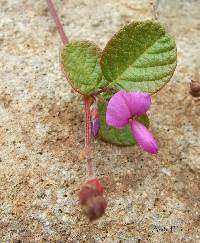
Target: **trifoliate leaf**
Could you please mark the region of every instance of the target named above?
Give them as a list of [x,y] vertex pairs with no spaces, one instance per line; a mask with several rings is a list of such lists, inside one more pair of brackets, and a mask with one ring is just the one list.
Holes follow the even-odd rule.
[[73,88],[78,92],[84,95],[91,95],[99,89],[108,84],[106,80],[103,77],[100,65],[100,61],[101,49],[93,43],[89,41],[75,41],[77,42],[72,42],[68,44],[62,49],[61,54],[61,62],[65,75]]
[[[125,146],[132,145],[136,144],[136,141],[135,141],[131,132],[130,126],[128,124],[125,128],[121,129],[117,129],[107,125],[106,122],[106,112],[107,102],[98,102],[98,109],[100,117],[100,127],[99,134],[102,139],[103,140],[112,144],[118,145],[121,146]],[[145,114],[138,118],[138,122],[139,121],[145,125],[147,128],[149,125],[149,120],[147,115]],[[109,96],[110,95],[106,96],[109,97]]]
[[150,93],[154,93],[163,87],[170,79],[175,69],[177,56],[175,42],[159,23],[151,21],[146,21],[142,22],[134,22],[126,26],[113,36],[106,46],[102,53],[101,64],[102,70],[104,77],[119,89],[124,89],[127,91],[141,91]]

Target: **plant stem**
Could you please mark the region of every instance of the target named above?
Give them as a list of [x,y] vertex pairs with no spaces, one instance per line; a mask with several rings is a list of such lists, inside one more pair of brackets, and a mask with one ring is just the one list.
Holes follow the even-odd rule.
[[[92,160],[90,156],[91,150],[91,116],[90,109],[91,101],[91,97],[86,97],[85,95],[84,99],[85,109],[85,148],[85,154],[87,158],[88,164],[88,170],[89,176],[93,176],[94,172]],[[69,41],[64,31],[63,26],[59,18],[53,2],[52,0],[47,0],[47,2],[49,10],[50,11],[56,26],[58,32],[64,45],[68,43]]]
[[68,38],[65,33],[63,27],[63,25],[62,25],[57,13],[57,12],[53,3],[52,0],[47,0],[47,2],[49,10],[50,11],[56,26],[57,30],[58,31],[62,41],[64,45],[68,43],[69,42]]
[[156,20],[154,21],[158,20],[158,1],[156,0],[152,0],[154,1],[150,1],[150,5],[152,6],[152,11],[151,9],[153,20]]
[[91,97],[84,96],[85,114],[85,151],[89,152],[88,153],[87,159],[88,163],[88,170],[89,176],[93,176],[94,173],[93,168],[93,164],[90,156],[91,150],[91,114],[90,109],[91,101]]

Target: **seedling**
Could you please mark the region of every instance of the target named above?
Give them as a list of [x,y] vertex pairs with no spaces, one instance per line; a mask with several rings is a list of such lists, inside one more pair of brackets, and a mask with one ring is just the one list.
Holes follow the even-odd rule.
[[151,95],[162,89],[172,76],[176,67],[177,58],[176,45],[174,40],[165,30],[159,22],[155,21],[141,21],[133,22],[125,26],[110,39],[103,51],[91,41],[85,40],[69,42],[65,34],[53,4],[51,0],[48,0],[48,5],[54,19],[64,45],[61,51],[60,57],[62,69],[68,81],[74,90],[83,96],[85,107],[85,147],[80,153],[79,159],[84,159],[88,161],[88,175],[94,179],[88,181],[83,185],[79,195],[80,203],[90,220],[100,217],[105,211],[107,203],[103,195],[103,187],[99,181],[94,177],[94,172],[91,155],[91,134],[95,136],[99,133],[100,138],[110,143],[121,146],[133,145],[137,143],[146,151],[151,154],[156,154],[158,151],[158,145],[155,139],[148,129],[149,125],[149,120],[146,113],[150,107],[151,101]]

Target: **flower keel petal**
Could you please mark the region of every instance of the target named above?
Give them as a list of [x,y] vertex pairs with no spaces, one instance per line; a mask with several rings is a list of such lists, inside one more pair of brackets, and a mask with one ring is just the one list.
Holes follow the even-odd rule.
[[134,119],[131,123],[131,125],[132,133],[138,144],[146,151],[152,154],[156,154],[157,153],[159,148],[158,147],[157,143],[153,136],[145,126],[139,122],[135,120]]

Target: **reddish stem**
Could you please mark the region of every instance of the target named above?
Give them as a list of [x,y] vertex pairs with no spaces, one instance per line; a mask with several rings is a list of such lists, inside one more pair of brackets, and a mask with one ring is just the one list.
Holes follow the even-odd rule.
[[53,3],[52,0],[47,0],[47,2],[49,10],[50,11],[55,23],[57,29],[60,35],[61,39],[63,43],[63,44],[67,44],[69,42],[68,38],[65,33],[63,27],[59,18],[57,12]]
[[[84,152],[87,158],[88,162],[88,170],[89,176],[93,176],[94,173],[92,160],[91,160],[90,156],[91,150],[91,116],[90,109],[91,101],[91,97],[86,97],[85,95],[84,99],[85,109],[85,150]],[[47,0],[47,2],[49,10],[50,11],[56,26],[57,30],[59,33],[62,41],[64,45],[68,43],[69,42],[68,38],[65,33],[63,27],[59,18],[57,12],[53,3],[52,0]]]
[[89,176],[93,176],[93,165],[92,161],[90,157],[91,147],[91,114],[90,109],[91,101],[91,97],[86,97],[85,95],[84,99],[85,111],[85,151],[89,152],[88,153],[88,159],[87,157],[88,163],[88,170]]

